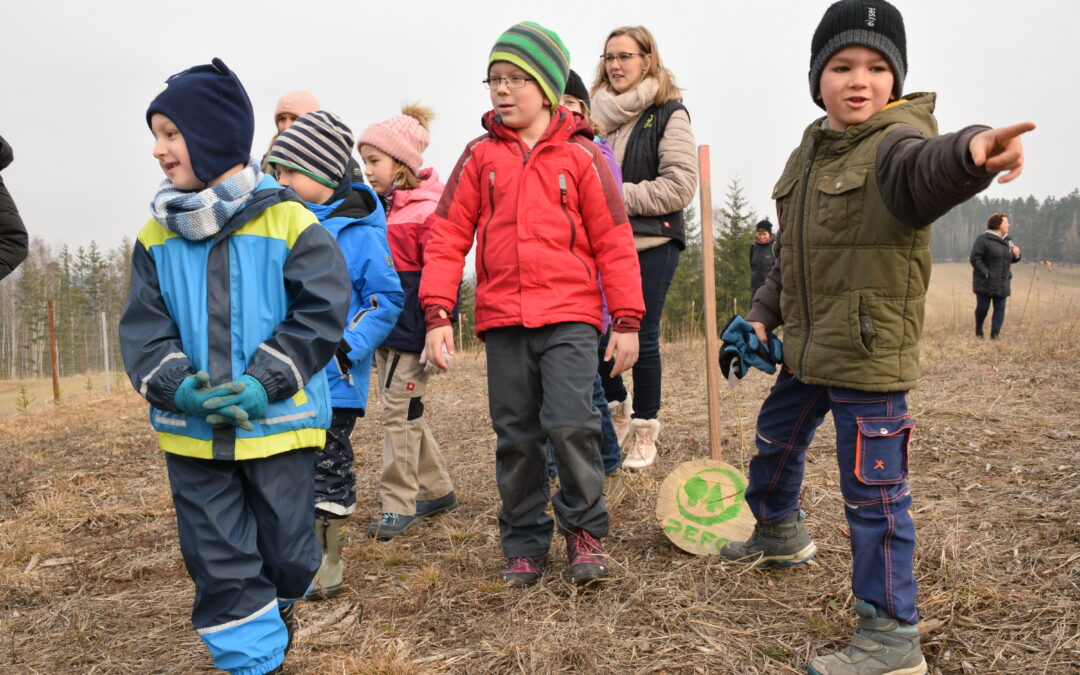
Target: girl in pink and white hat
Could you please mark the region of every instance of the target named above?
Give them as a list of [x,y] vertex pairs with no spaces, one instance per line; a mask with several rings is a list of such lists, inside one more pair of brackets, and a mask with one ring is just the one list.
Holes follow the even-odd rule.
[[308,113],[320,110],[319,102],[312,93],[302,90],[294,90],[283,95],[276,104],[274,115],[275,133],[261,162],[261,171],[276,176],[275,169],[268,162],[269,153],[279,135],[300,117]]
[[382,395],[382,422],[385,430],[383,471],[380,485],[381,517],[371,524],[368,535],[381,539],[392,539],[423,518],[454,510],[459,507],[443,457],[424,415],[423,398],[429,375],[437,370],[423,359],[427,323],[417,298],[425,246],[430,235],[431,218],[445,188],[433,168],[422,168],[422,154],[429,144],[428,126],[433,116],[431,109],[417,105],[405,105],[401,114],[371,125],[362,132],[357,145],[364,164],[364,173],[371,187],[381,196],[387,213],[387,237],[405,297],[405,306],[394,329],[375,355]]

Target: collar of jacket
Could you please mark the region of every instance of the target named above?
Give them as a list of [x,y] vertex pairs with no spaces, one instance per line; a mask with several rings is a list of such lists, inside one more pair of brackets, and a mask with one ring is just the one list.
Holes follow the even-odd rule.
[[[429,167],[421,170],[416,176],[420,182],[420,186],[414,189],[408,190],[395,189],[390,200],[390,211],[396,211],[412,203],[428,201],[436,203],[440,200],[444,187],[439,181],[438,173],[433,168]],[[387,202],[383,201],[385,208]]]
[[276,179],[265,173],[263,179],[255,189],[242,209],[227,222],[214,238],[214,244],[225,238],[256,217],[268,208],[276,204],[287,201],[295,201],[303,203],[293,191],[278,184]]
[[903,96],[903,102],[892,105],[873,115],[864,122],[839,131],[830,129],[823,123],[827,118],[823,117],[814,121],[807,130],[816,145],[827,142],[830,154],[840,154],[867,137],[893,124],[911,124],[913,119],[922,121],[924,127],[936,130],[937,126],[933,114],[936,103],[936,93],[919,92]]
[[[544,145],[565,142],[575,135],[583,133],[590,142],[594,135],[592,128],[582,116],[571,112],[563,107],[559,107],[553,115],[547,128],[531,151],[539,150]],[[524,146],[524,142],[516,131],[505,126],[501,122],[501,118],[495,110],[490,110],[482,117],[482,125],[492,138],[510,142]]]
[[326,204],[305,204],[316,216],[322,225],[336,237],[341,230],[350,225],[384,227],[385,219],[382,205],[372,188],[364,184],[353,183],[352,188],[343,198]]

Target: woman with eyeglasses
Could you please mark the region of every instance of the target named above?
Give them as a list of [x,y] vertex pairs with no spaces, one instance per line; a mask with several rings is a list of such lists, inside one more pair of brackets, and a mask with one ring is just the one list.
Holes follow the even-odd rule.
[[610,368],[601,359],[601,370],[612,415],[624,453],[623,467],[642,470],[656,460],[662,373],[659,343],[660,323],[665,299],[686,240],[682,210],[692,201],[697,181],[696,147],[687,112],[673,74],[664,67],[653,35],[643,26],[617,28],[608,35],[592,89],[593,114],[601,136],[611,144],[623,174],[623,199],[632,227],[642,275],[645,315],[641,325],[639,358],[633,369],[633,402],[619,377],[609,378]]

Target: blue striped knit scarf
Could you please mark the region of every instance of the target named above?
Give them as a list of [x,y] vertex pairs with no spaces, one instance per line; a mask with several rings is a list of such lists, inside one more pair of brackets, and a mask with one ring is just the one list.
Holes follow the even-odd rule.
[[241,171],[217,185],[195,192],[177,190],[170,179],[163,181],[150,206],[153,217],[169,230],[189,240],[198,241],[216,235],[231,218],[242,209],[251,194],[262,180],[263,175],[256,164],[252,163]]

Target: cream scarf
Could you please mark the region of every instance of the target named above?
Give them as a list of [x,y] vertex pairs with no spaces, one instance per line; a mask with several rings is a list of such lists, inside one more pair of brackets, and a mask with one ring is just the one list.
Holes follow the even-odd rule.
[[592,115],[600,128],[600,136],[609,136],[627,122],[640,114],[652,104],[659,88],[659,83],[656,78],[649,76],[634,88],[619,95],[606,85],[592,96]]

